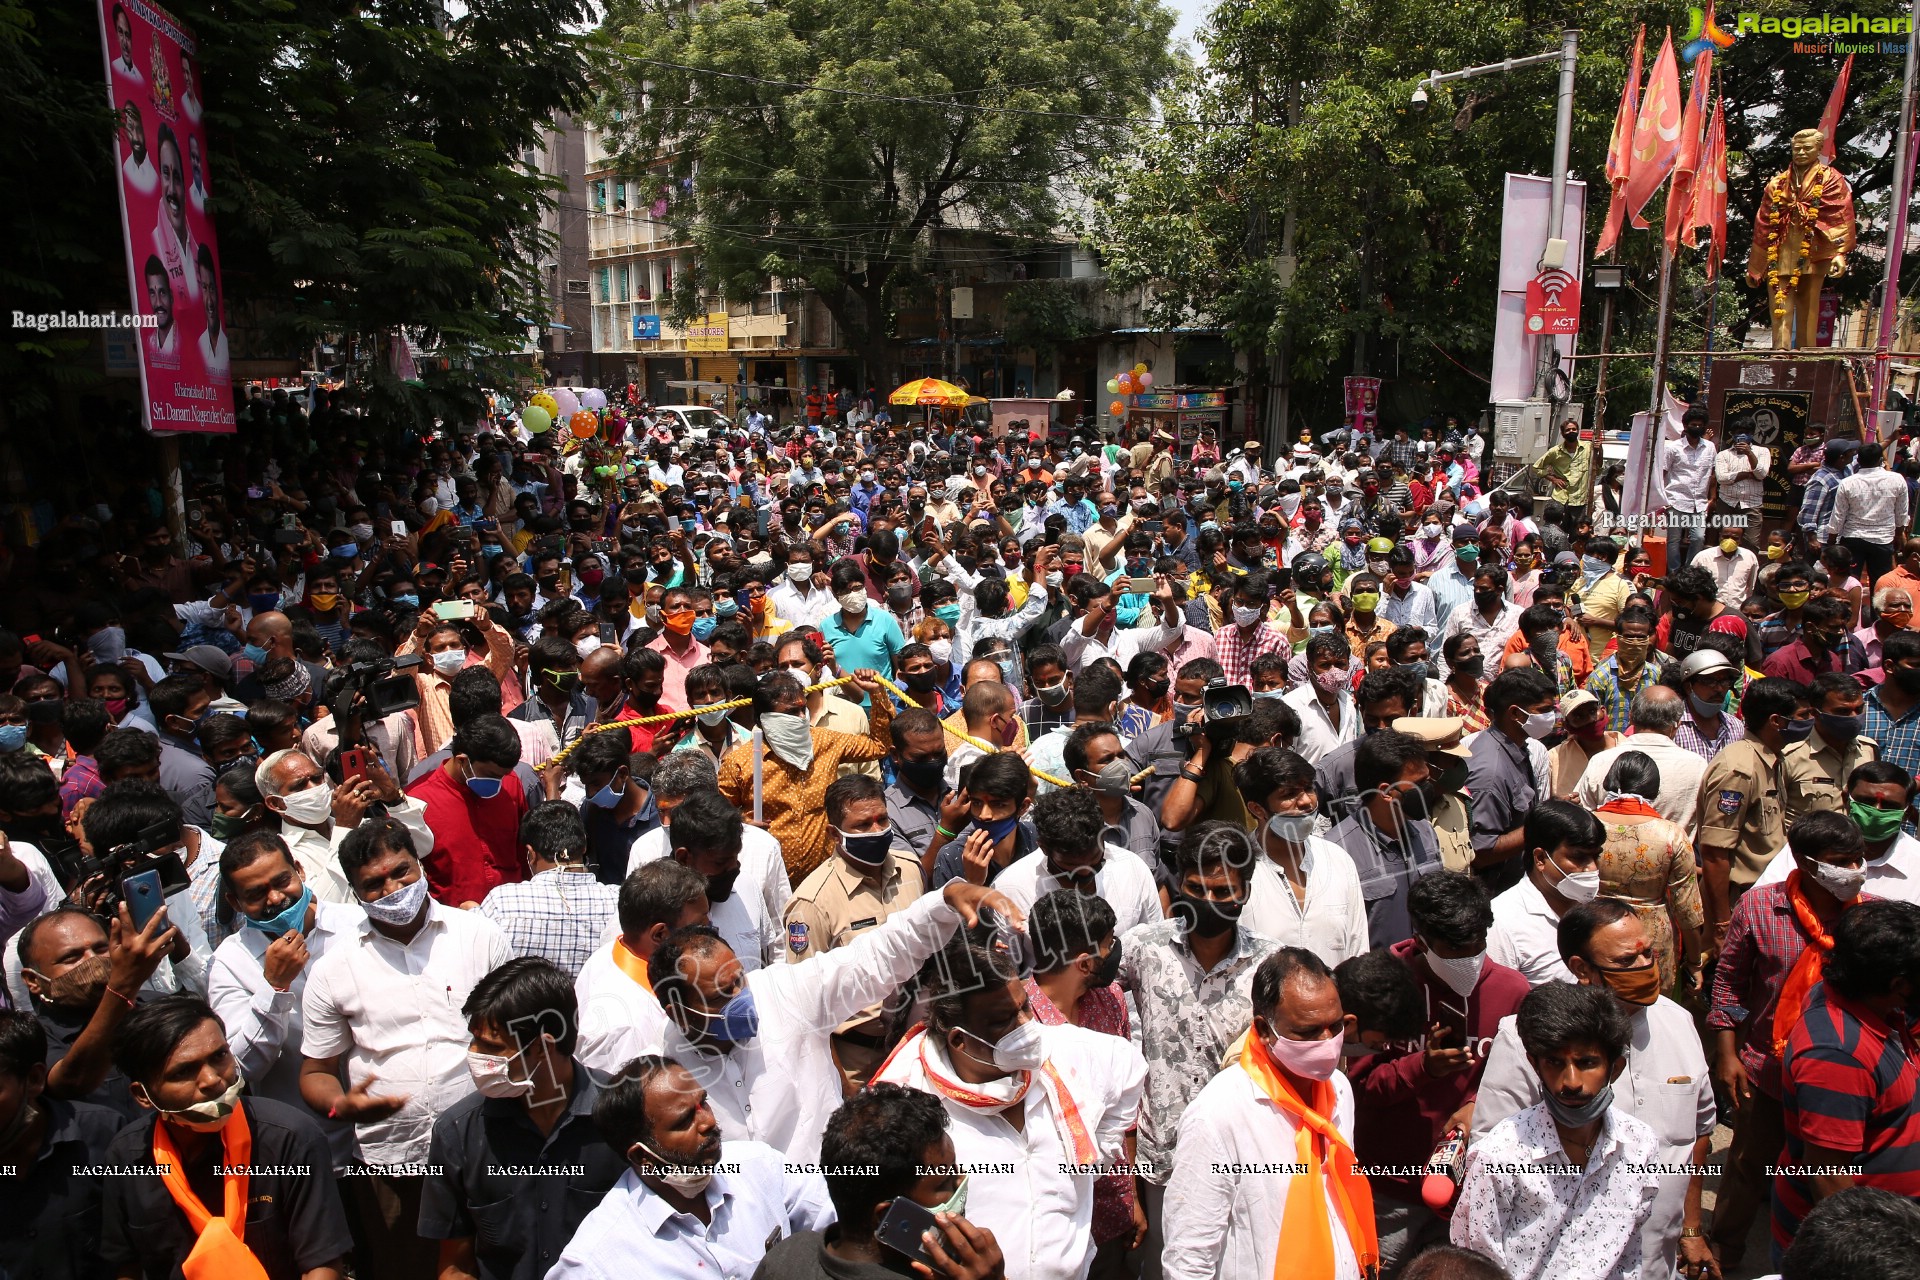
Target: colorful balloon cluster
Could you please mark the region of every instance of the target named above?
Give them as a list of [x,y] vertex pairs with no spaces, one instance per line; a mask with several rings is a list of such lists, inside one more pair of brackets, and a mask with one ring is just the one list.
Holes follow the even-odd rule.
[[[1145,392],[1153,386],[1153,378],[1144,363],[1137,363],[1133,368],[1120,373],[1106,382],[1106,389],[1110,394],[1123,395],[1133,395]],[[1125,416],[1126,406],[1123,401],[1115,400],[1109,406],[1112,415],[1118,417]]]

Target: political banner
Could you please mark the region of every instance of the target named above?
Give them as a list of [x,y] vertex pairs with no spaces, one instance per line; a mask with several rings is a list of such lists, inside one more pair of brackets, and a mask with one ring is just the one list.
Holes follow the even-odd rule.
[[209,198],[210,183],[196,40],[170,13],[143,0],[99,0],[110,102],[119,120],[116,149],[124,242],[137,331],[145,424],[154,433],[232,433],[235,429],[228,332],[225,328],[219,258]]

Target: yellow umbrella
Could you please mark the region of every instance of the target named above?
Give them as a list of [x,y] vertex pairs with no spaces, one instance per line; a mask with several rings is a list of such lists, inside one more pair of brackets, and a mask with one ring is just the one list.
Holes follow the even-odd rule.
[[952,384],[935,378],[925,378],[904,385],[891,392],[888,402],[895,405],[912,405],[950,407],[962,407],[969,401],[969,393]]

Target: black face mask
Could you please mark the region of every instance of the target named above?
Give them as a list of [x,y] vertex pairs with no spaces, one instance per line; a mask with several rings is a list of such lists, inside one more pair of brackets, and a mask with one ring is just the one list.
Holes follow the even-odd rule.
[[1461,676],[1478,679],[1484,674],[1485,662],[1484,656],[1476,654],[1470,657],[1463,658],[1452,665],[1452,671]]
[[1483,611],[1492,609],[1500,606],[1504,595],[1503,591],[1495,590],[1493,591],[1475,591],[1474,596],[1476,606]]
[[887,593],[887,601],[890,608],[896,612],[904,612],[911,608],[913,597],[912,587],[904,585],[888,586]]
[[1914,669],[1895,667],[1890,671],[1897,686],[1904,692],[1910,695],[1920,695],[1920,669]]
[[940,682],[935,672],[930,670],[905,674],[903,678],[906,686],[911,689],[918,691],[929,691],[938,687]]
[[1117,979],[1122,957],[1122,941],[1116,937],[1112,943],[1110,952],[1089,977],[1089,989],[1099,989],[1110,985]]
[[1207,898],[1194,897],[1183,892],[1176,896],[1173,905],[1174,917],[1184,922],[1191,933],[1203,938],[1218,937],[1235,929],[1244,904],[1235,902],[1223,903]]
[[947,756],[943,754],[928,760],[920,761],[895,760],[895,771],[902,781],[915,790],[923,792],[937,792],[942,789]]
[[728,900],[732,895],[735,883],[740,873],[740,869],[736,868],[730,872],[706,877],[708,899],[710,903],[719,903]]

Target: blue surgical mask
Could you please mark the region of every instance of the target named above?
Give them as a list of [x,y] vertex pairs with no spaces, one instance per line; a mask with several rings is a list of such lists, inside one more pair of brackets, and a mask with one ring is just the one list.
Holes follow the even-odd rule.
[[0,725],[0,753],[10,753],[20,751],[27,741],[27,726],[23,724]]
[[503,779],[474,776],[466,780],[467,787],[475,796],[483,800],[495,798],[500,795]]
[[932,611],[932,616],[950,626],[954,625],[958,621],[960,609],[957,603],[936,605]]
[[280,912],[264,920],[259,920],[242,915],[244,926],[262,931],[272,938],[277,938],[300,926],[307,911],[314,901],[314,895],[310,885],[303,885],[302,894]]
[[359,550],[358,543],[348,542],[337,545],[332,552],[333,556],[344,561],[350,561],[358,555]]
[[616,791],[610,782],[589,798],[588,804],[603,809],[611,809],[617,806],[625,796],[625,788]]
[[719,621],[715,616],[697,617],[692,626],[692,635],[697,641],[704,643],[710,638]]
[[730,619],[738,614],[738,605],[733,599],[725,598],[714,601],[714,616],[720,620]]
[[505,547],[497,544],[483,544],[480,550],[483,560],[490,560],[505,553]]
[[281,599],[279,592],[256,592],[248,595],[247,600],[249,608],[254,613],[268,612],[276,610],[280,607]]
[[986,831],[990,839],[996,844],[1014,830],[1020,820],[1017,814],[1001,820],[982,823],[976,820],[974,825]]
[[269,655],[268,650],[261,646],[248,642],[243,648],[243,656],[256,668],[266,661]]
[[390,597],[391,603],[403,608],[416,609],[420,606],[420,597],[414,593],[404,593]]

